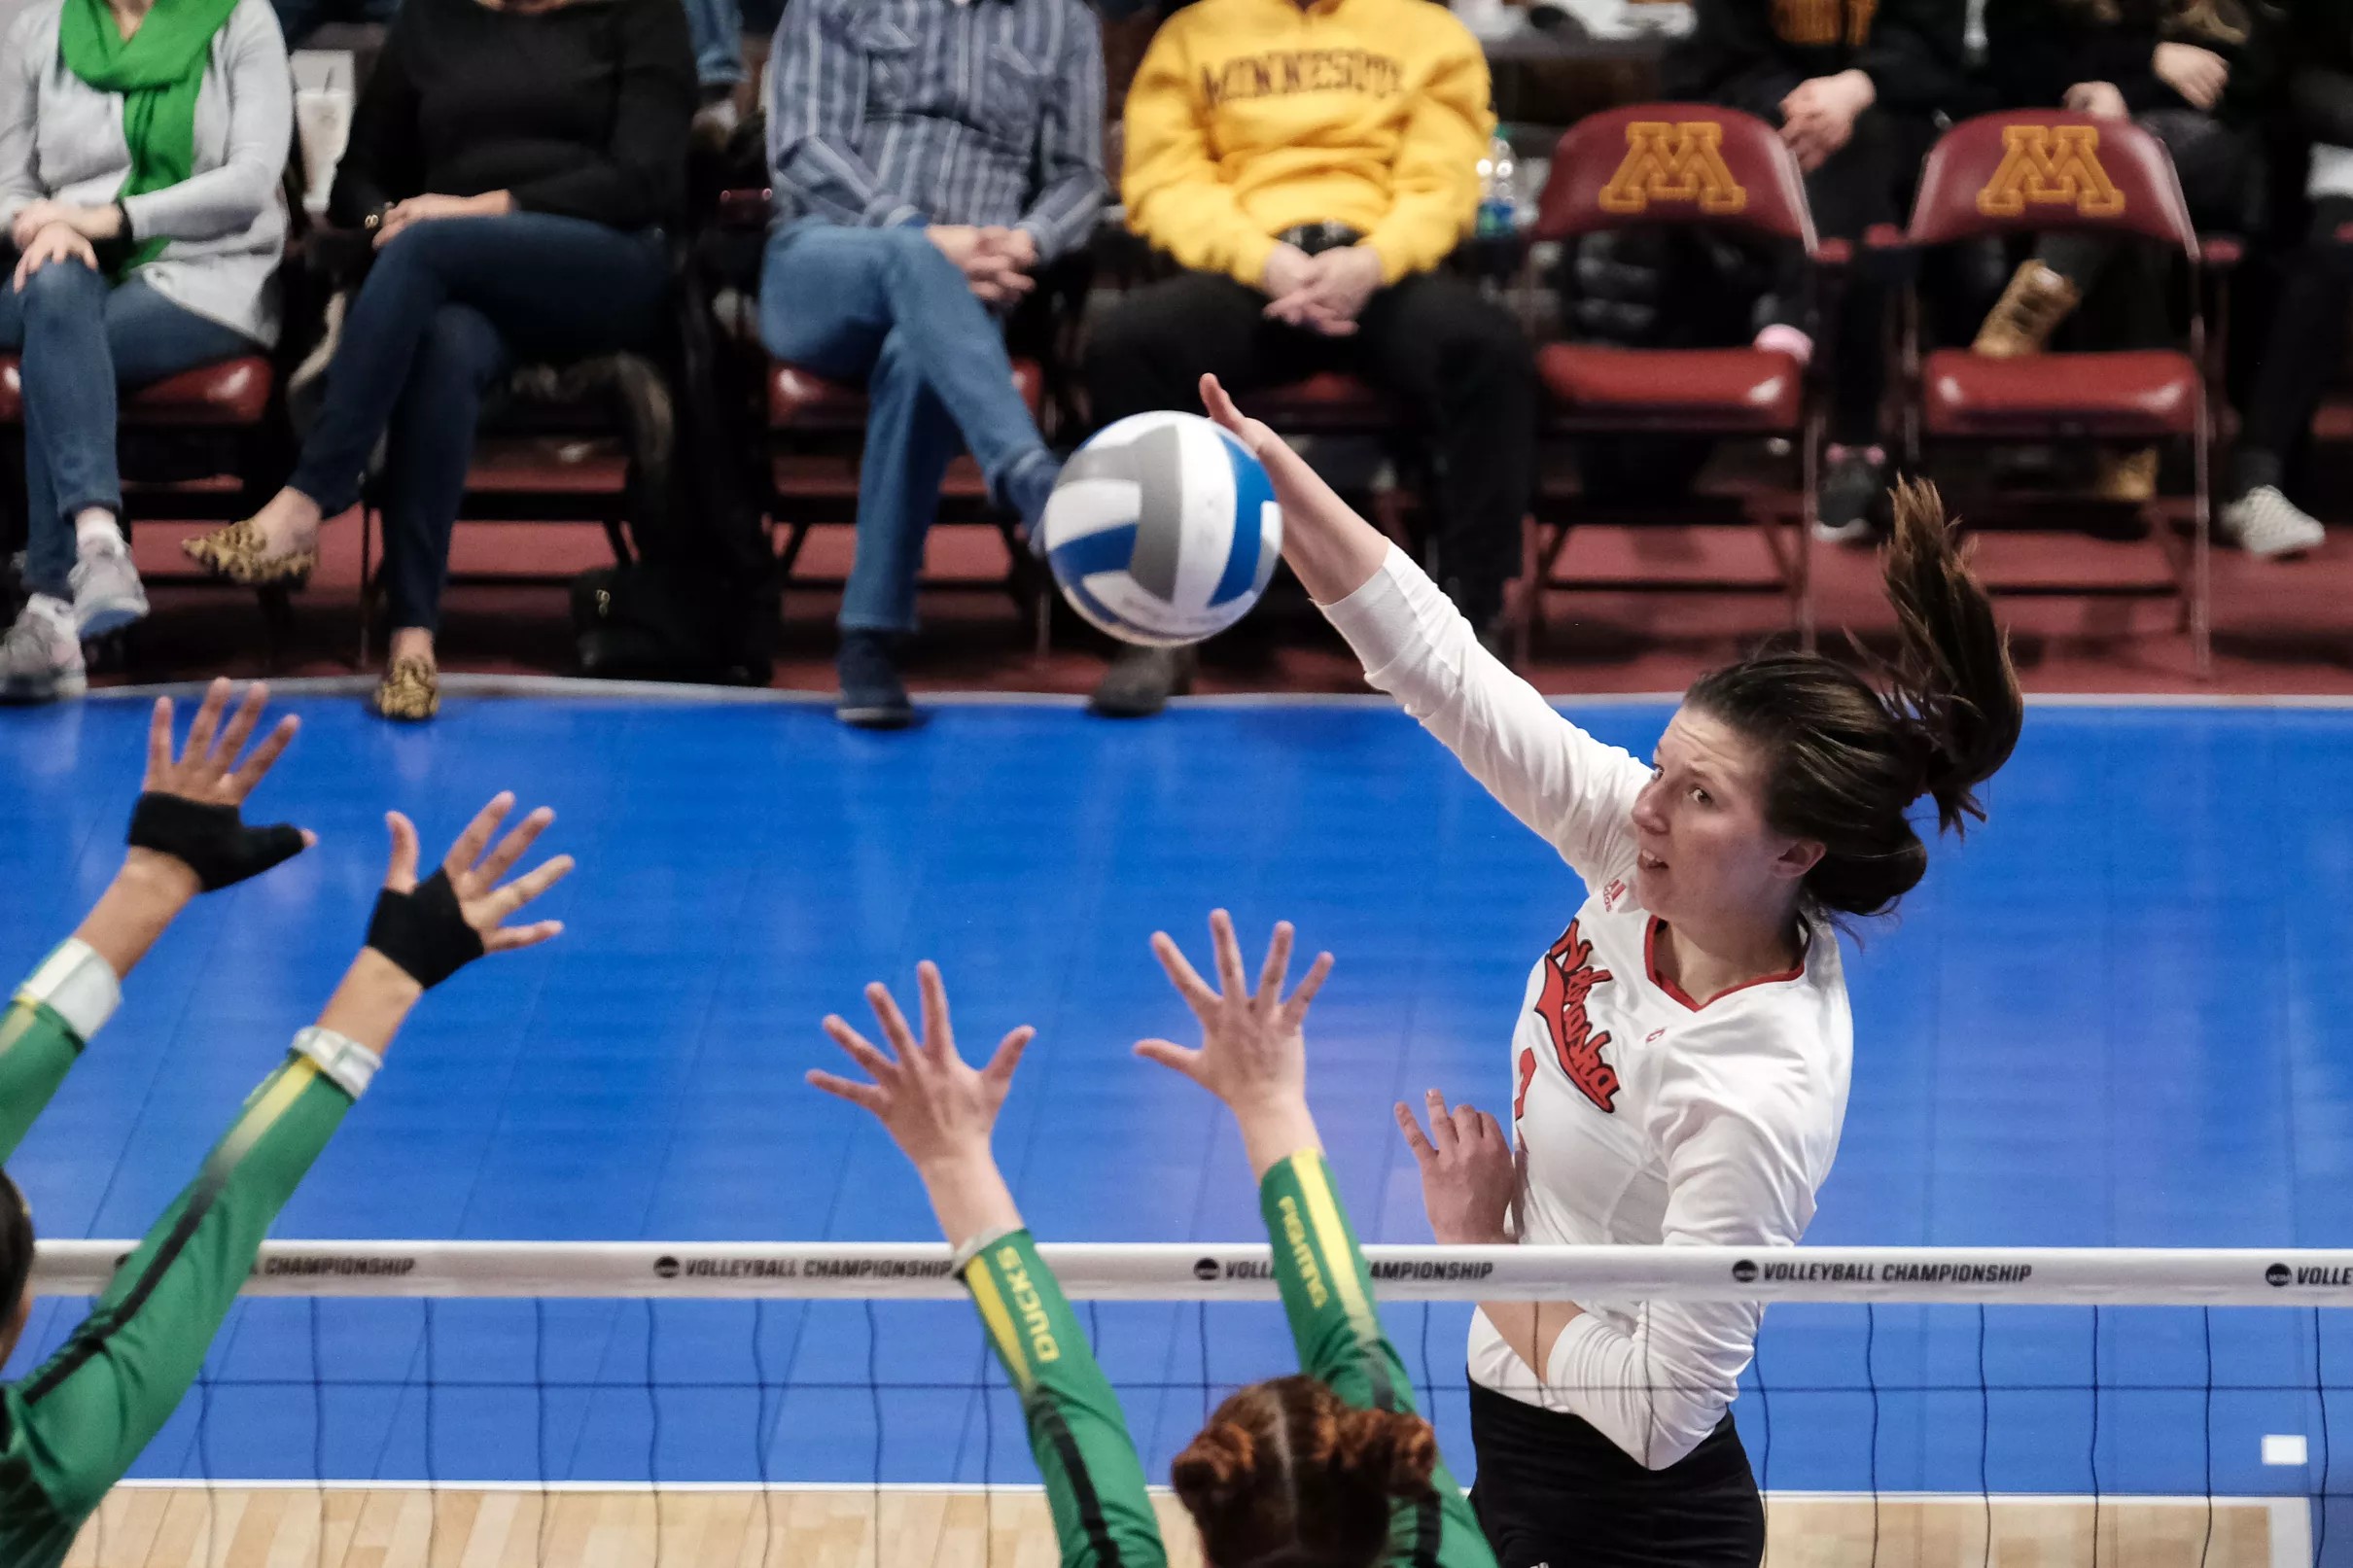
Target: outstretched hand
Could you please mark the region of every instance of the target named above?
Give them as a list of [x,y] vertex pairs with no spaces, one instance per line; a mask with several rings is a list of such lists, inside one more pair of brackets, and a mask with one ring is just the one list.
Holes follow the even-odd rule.
[[910,1162],[927,1172],[964,1161],[990,1160],[990,1137],[1023,1053],[1036,1031],[1026,1025],[1006,1033],[986,1064],[976,1070],[958,1053],[940,970],[928,959],[917,970],[924,1033],[919,1040],[886,985],[871,983],[864,993],[890,1049],[879,1048],[836,1014],[822,1021],[826,1034],[869,1075],[870,1082],[812,1069],[806,1082],[872,1113]]
[[1304,1102],[1306,1071],[1303,1022],[1309,1007],[1332,968],[1332,955],[1320,953],[1296,990],[1283,996],[1295,931],[1287,922],[1277,924],[1254,991],[1246,978],[1232,919],[1225,910],[1216,910],[1210,919],[1218,989],[1205,982],[1167,932],[1153,934],[1153,952],[1202,1026],[1204,1044],[1196,1050],[1163,1039],[1147,1039],[1135,1046],[1137,1055],[1186,1075],[1240,1114],[1265,1104]]
[[1391,546],[1388,537],[1356,513],[1279,435],[1262,422],[1244,415],[1214,375],[1204,375],[1198,386],[1207,416],[1238,439],[1266,470],[1283,518],[1282,553],[1317,604],[1329,605],[1347,597],[1378,571]]
[[369,944],[428,989],[483,953],[504,953],[543,943],[563,931],[562,922],[551,919],[514,927],[505,923],[569,873],[576,863],[570,854],[556,855],[509,883],[503,880],[555,818],[551,808],[535,809],[492,849],[492,838],[515,803],[511,792],[501,792],[474,817],[429,878],[418,881],[419,844],[415,826],[399,811],[386,815],[393,844],[386,878],[369,929]]
[[186,867],[202,890],[210,891],[241,882],[278,865],[317,842],[314,834],[285,823],[250,827],[241,820],[240,808],[295,738],[300,723],[294,714],[283,715],[240,764],[239,757],[260,725],[267,701],[267,686],[253,682],[224,727],[232,685],[226,678],[212,681],[191,726],[184,749],[174,754],[174,705],[169,697],[158,699],[152,713],[142,794],[132,818],[127,840],[135,852],[166,856]]

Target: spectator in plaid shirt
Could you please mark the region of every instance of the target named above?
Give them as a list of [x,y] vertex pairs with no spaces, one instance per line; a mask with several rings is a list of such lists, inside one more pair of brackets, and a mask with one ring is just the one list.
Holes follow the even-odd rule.
[[913,628],[915,584],[942,476],[961,440],[980,463],[993,498],[1034,527],[1059,470],[1014,384],[1001,331],[1002,313],[1032,289],[1036,268],[1087,240],[1103,206],[1102,116],[1105,95],[1099,23],[1084,0],[799,0],[786,10],[775,39],[768,124],[776,217],[762,270],[761,337],[772,355],[827,376],[865,384],[871,401],[859,502],[857,556],[840,613],[840,717],[856,725],[898,728],[916,717],[896,667],[895,645]]

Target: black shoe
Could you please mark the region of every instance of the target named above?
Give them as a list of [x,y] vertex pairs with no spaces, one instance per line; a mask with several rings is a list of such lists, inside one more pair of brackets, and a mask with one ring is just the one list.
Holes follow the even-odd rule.
[[914,724],[919,718],[896,670],[892,651],[894,638],[888,633],[866,630],[844,631],[837,658],[840,691],[836,714],[846,724],[868,729],[900,729]]
[[1845,544],[1869,543],[1881,530],[1880,518],[1889,480],[1884,461],[1874,461],[1868,452],[1851,451],[1829,461],[1820,484],[1814,537],[1822,542]]
[[1089,700],[1090,712],[1105,717],[1148,717],[1161,713],[1170,697],[1190,689],[1198,661],[1192,648],[1135,647],[1117,656]]

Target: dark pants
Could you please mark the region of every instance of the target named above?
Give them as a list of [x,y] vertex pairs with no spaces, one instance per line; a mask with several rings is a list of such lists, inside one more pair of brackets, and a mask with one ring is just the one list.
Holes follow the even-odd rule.
[[385,562],[393,628],[436,630],[453,523],[463,496],[484,393],[517,363],[562,362],[652,346],[662,331],[670,283],[665,242],[656,231],[625,232],[592,222],[536,214],[423,222],[382,249],[353,303],[328,375],[326,398],[289,483],[333,516],[357,503],[368,462],[379,438],[389,436],[385,487]]
[[1448,273],[1417,274],[1377,292],[1362,311],[1355,335],[1335,338],[1265,319],[1266,296],[1224,275],[1191,271],[1130,294],[1092,332],[1084,366],[1095,418],[1101,425],[1140,412],[1167,409],[1199,410],[1199,377],[1213,372],[1247,405],[1247,393],[1334,369],[1356,374],[1397,400],[1426,439],[1434,470],[1438,575],[1475,625],[1493,621],[1518,562],[1522,524],[1532,494],[1537,409],[1531,350],[1514,320],[1467,281]]
[[2247,392],[2229,489],[2232,500],[2258,486],[2281,484],[2287,456],[2301,442],[2326,389],[2344,359],[2353,291],[2335,237],[2340,227],[2353,222],[2353,196],[2326,196],[2314,201],[2309,239],[2287,258],[2278,299]]
[[[1903,225],[1908,212],[1921,160],[1937,133],[1925,116],[1902,115],[1875,106],[1857,117],[1848,143],[1806,177],[1808,200],[1819,238],[1858,242],[1874,225]],[[1826,329],[1834,360],[1831,439],[1855,446],[1878,441],[1888,362],[1884,331],[1888,308],[1888,292],[1860,267],[1847,274],[1835,321],[1817,324],[1808,319],[1805,258],[1793,250],[1784,261],[1775,293],[1774,318],[1820,336]],[[1740,105],[1778,124],[1778,106]]]
[[[2173,315],[2165,299],[2165,283],[2172,275],[2172,259],[2159,254],[2155,247],[2098,232],[2047,233],[2036,242],[2035,257],[2072,283],[2088,300],[2096,285],[2115,272],[2115,286],[2091,315],[2090,334],[2107,346],[2134,348],[2160,346],[2174,338]],[[2255,137],[2200,111],[2185,108],[2151,111],[2135,122],[2164,144],[2172,158],[2193,222],[2199,230],[2246,235],[2256,229],[2260,217],[2261,165]],[[2120,264],[2129,257],[2137,262],[2127,274]]]
[[1762,1498],[1730,1415],[1684,1459],[1663,1470],[1649,1471],[1578,1416],[1537,1409],[1472,1382],[1469,1408],[1478,1473],[1470,1501],[1501,1568],[1756,1568],[1764,1556],[1765,1523]]

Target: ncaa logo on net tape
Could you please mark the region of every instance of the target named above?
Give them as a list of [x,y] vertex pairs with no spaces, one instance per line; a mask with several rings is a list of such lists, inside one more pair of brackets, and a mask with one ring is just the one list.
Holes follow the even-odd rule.
[[2339,1266],[2312,1265],[2292,1267],[2284,1262],[2274,1261],[2265,1271],[2265,1283],[2274,1288],[2296,1287],[2342,1289],[2353,1286],[2353,1268]]

